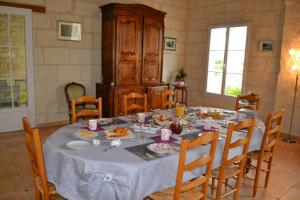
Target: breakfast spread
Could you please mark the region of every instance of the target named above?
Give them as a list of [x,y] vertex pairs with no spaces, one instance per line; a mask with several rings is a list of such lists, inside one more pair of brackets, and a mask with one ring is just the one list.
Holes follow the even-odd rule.
[[210,117],[214,119],[224,119],[225,117],[225,115],[223,115],[219,112],[213,112],[205,113],[200,112],[196,113],[196,116],[202,118],[206,118]]
[[161,121],[162,122],[167,120],[167,117],[164,115],[160,114],[156,114],[151,117],[155,120]]
[[91,132],[87,130],[83,129],[82,128],[79,132],[79,135],[84,138],[88,138],[89,139],[94,137],[94,134]]
[[116,128],[110,131],[106,131],[105,134],[108,138],[113,138],[126,137],[131,135],[132,134],[130,130],[127,128],[123,127],[119,127],[117,128]]

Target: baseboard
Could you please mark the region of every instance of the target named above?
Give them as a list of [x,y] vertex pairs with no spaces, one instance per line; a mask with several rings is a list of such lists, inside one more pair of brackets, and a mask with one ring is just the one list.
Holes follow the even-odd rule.
[[[288,136],[288,134],[283,132],[280,132],[280,137],[283,138],[287,138]],[[291,138],[296,139],[294,140],[300,141],[300,136],[291,135]]]
[[52,126],[66,125],[69,124],[69,121],[65,120],[64,121],[50,122],[37,124],[37,127],[40,128]]

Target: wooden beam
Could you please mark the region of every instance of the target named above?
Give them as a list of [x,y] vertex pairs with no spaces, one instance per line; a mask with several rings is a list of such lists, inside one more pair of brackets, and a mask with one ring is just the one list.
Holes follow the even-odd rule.
[[38,6],[26,4],[16,3],[7,2],[3,1],[0,1],[0,6],[16,7],[19,8],[31,9],[33,13],[34,12],[41,13],[46,13],[46,8],[43,6]]

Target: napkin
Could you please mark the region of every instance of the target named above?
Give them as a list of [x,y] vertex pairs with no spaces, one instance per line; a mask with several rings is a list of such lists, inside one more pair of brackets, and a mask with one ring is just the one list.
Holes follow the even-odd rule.
[[168,141],[162,140],[161,141],[161,136],[159,136],[161,135],[157,136],[149,137],[156,142],[173,142],[178,140],[172,137],[169,137],[169,140]]

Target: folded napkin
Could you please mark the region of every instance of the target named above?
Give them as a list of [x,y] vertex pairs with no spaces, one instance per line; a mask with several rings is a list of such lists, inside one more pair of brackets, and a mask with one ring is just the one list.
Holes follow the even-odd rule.
[[156,142],[173,142],[178,140],[172,137],[169,137],[169,140],[168,141],[164,140],[161,140],[161,136],[159,136],[161,135],[157,136],[149,137]]

